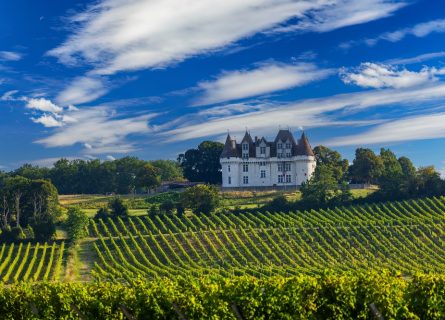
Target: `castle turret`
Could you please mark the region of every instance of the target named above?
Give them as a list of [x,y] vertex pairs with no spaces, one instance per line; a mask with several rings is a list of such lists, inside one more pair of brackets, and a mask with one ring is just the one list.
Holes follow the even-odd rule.
[[299,141],[299,147],[297,151],[297,155],[310,156],[315,157],[315,156],[308,140],[304,132],[303,132]]

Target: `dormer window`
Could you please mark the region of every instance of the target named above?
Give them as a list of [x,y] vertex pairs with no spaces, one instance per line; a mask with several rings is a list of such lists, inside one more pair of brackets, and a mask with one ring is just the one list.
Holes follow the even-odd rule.
[[291,144],[290,143],[286,143],[286,149],[290,149],[291,148]]
[[260,147],[260,154],[264,155],[265,153],[266,155],[266,147]]
[[282,143],[278,143],[278,144],[277,148],[280,149],[284,148],[283,147],[283,144]]
[[242,146],[242,150],[244,151],[248,151],[249,148],[247,143],[243,143]]

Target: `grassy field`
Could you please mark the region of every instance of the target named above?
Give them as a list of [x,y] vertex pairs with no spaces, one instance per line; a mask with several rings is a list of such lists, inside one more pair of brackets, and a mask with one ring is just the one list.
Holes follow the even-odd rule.
[[[290,201],[299,200],[301,196],[300,192],[296,191],[236,191],[232,192],[221,192],[221,206],[229,209],[240,208],[242,209],[259,207],[269,202],[276,196],[283,195]],[[92,218],[99,208],[106,206],[114,196],[96,195],[60,195],[59,198],[62,207],[67,208],[71,206],[79,206]],[[142,215],[146,213],[151,204],[149,200],[160,195],[119,195],[129,206],[130,215],[135,216]],[[351,190],[355,198],[364,197],[375,191],[370,189]],[[157,203],[156,201],[151,203]]]

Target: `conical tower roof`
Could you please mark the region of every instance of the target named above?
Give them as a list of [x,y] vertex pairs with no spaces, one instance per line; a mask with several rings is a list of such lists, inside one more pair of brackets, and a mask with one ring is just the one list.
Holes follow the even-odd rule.
[[236,146],[236,141],[231,138],[230,134],[228,134],[226,140],[223,150],[221,154],[220,158],[237,157],[238,155],[237,149]]
[[297,155],[311,156],[315,156],[308,140],[304,132],[303,132],[298,145],[298,150]]

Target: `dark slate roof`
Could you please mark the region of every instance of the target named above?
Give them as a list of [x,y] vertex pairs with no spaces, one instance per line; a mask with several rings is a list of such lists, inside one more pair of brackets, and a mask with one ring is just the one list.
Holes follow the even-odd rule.
[[297,155],[314,156],[315,156],[308,140],[304,132],[303,132],[298,144]]
[[249,146],[249,157],[255,157],[255,153],[256,149],[255,150],[255,145],[251,136],[249,132],[248,134],[247,130],[241,142],[241,145],[247,142]]
[[239,155],[237,148],[236,141],[231,138],[230,134],[228,134],[223,150],[220,157],[222,158],[229,157],[238,157]]
[[263,137],[259,139],[255,138],[254,142],[250,134],[246,131],[241,143],[237,144],[235,140],[234,141],[228,133],[225,145],[221,154],[221,158],[234,157],[242,157],[242,143],[247,142],[249,145],[249,157],[256,157],[256,147],[258,147],[263,140],[269,148],[270,146],[270,157],[277,157],[277,151],[276,149],[277,143],[282,142],[290,141],[292,145],[292,156],[297,156],[301,155],[308,156],[314,156],[314,154],[305,133],[303,133],[300,139],[296,142],[290,130],[279,130],[274,142],[269,142]]

